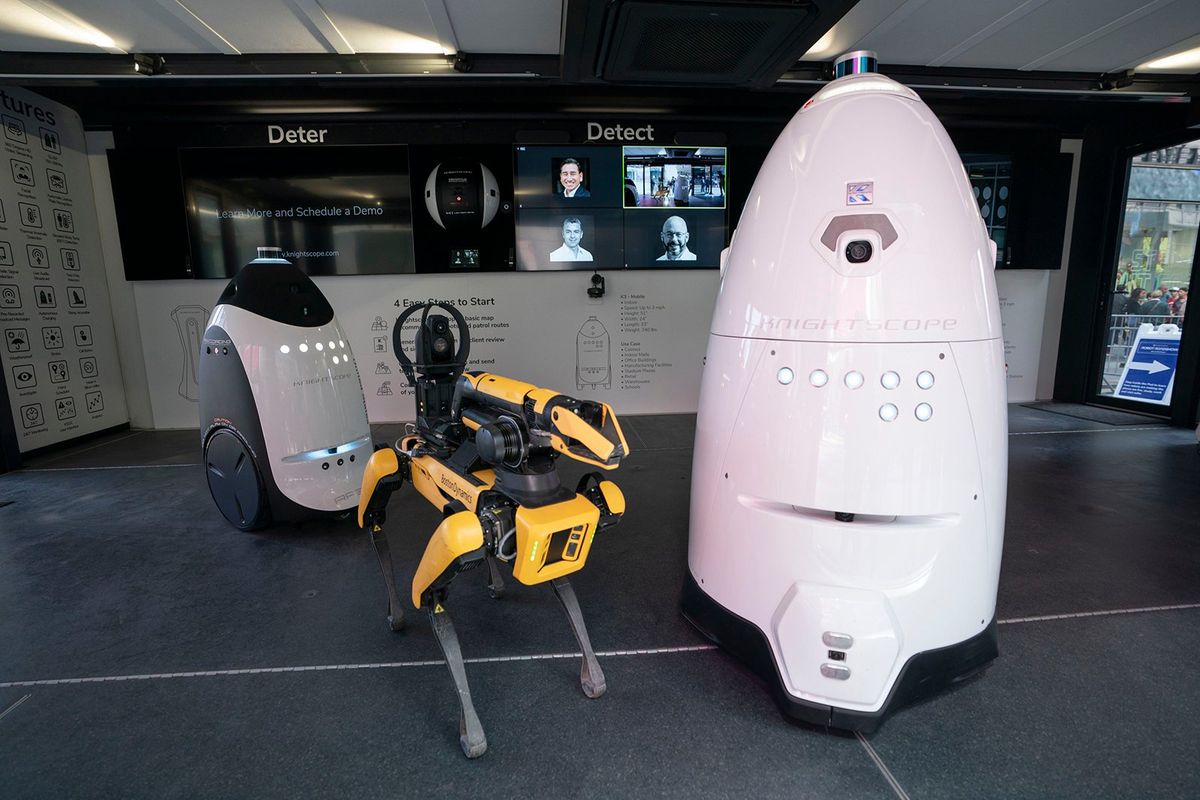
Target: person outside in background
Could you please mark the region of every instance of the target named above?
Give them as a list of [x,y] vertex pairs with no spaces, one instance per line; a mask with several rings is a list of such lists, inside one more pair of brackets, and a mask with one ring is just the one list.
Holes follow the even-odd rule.
[[1110,309],[1110,315],[1114,317],[1122,316],[1129,313],[1129,309],[1130,299],[1125,285],[1119,285],[1114,293]]
[[1180,287],[1170,287],[1164,299],[1168,306],[1169,307],[1171,316],[1177,316],[1177,312],[1176,308],[1179,300],[1180,291]]
[[678,172],[673,187],[673,205],[685,207],[690,204],[691,183],[688,175],[684,172]]
[[[1141,314],[1141,307],[1146,301],[1146,291],[1139,287],[1135,287],[1130,291],[1126,313],[1132,315],[1136,315]],[[1130,321],[1136,327],[1137,321]]]
[[1170,316],[1171,311],[1168,305],[1163,299],[1161,290],[1156,289],[1150,293],[1150,298],[1141,306],[1140,311],[1141,315],[1154,318],[1144,320],[1156,325],[1161,324]]

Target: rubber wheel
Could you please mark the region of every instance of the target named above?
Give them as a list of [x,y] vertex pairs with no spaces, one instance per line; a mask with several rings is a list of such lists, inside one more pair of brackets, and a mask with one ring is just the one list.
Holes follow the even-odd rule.
[[221,513],[231,524],[242,530],[253,530],[266,526],[269,516],[268,502],[260,471],[249,449],[239,435],[227,429],[220,429],[210,436],[205,447],[205,460],[206,474],[211,495]]

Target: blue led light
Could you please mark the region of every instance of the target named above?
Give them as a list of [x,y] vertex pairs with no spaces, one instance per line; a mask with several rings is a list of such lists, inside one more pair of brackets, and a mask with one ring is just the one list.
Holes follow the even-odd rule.
[[371,437],[367,436],[330,448],[322,448],[295,454],[282,459],[282,463],[295,463],[318,460],[337,455],[366,446],[371,446]]

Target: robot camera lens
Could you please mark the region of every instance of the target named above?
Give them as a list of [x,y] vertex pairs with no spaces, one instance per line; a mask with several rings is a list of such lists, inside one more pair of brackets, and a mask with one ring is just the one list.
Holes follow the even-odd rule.
[[869,241],[861,240],[856,240],[851,242],[847,245],[845,253],[848,261],[855,264],[862,263],[869,261],[873,253],[873,247]]
[[449,352],[449,342],[444,338],[435,338],[432,344],[434,352],[439,355],[443,355]]

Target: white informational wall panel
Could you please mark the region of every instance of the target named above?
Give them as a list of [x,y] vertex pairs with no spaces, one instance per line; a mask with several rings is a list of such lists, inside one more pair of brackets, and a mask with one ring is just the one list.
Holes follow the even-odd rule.
[[76,112],[22,89],[2,88],[0,115],[0,316],[0,357],[21,453],[128,422],[82,124]]
[[[481,274],[315,278],[348,335],[362,377],[371,422],[410,421],[414,416],[413,400],[392,349],[392,325],[406,305],[432,299],[453,302],[470,324],[472,341],[469,369],[495,372],[573,396],[609,402],[619,414],[695,412],[712,310],[720,280],[717,270],[685,271],[607,272],[607,295],[597,301],[586,296],[591,274],[584,272]],[[196,370],[201,334],[225,281],[165,281],[134,284],[155,428],[197,428]]]
[[996,276],[1002,322],[1008,378],[1008,401],[1014,403],[1032,402],[1036,399],[1039,368],[1042,346],[1042,338],[1051,273],[1046,270],[997,270]]
[[[370,421],[378,423],[413,419],[413,399],[392,350],[392,325],[406,305],[432,299],[453,301],[469,322],[473,340],[469,369],[492,371],[579,397],[604,400],[622,414],[695,413],[712,310],[720,280],[716,270],[681,272],[609,272],[607,296],[597,301],[585,296],[590,276],[584,272],[478,274],[473,276],[441,275],[316,278],[348,336],[363,379]],[[198,426],[197,360],[202,332],[225,281],[164,281],[133,284],[155,428],[193,428]],[[1007,361],[1009,403],[1034,401],[1049,275],[1046,271],[1001,271],[997,273]]]

